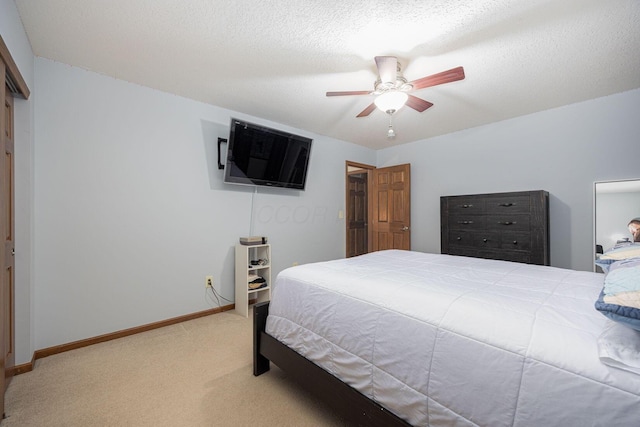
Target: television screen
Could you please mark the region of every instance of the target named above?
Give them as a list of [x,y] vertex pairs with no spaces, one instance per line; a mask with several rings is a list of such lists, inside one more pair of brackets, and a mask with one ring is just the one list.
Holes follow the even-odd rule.
[[225,183],[265,186],[271,186],[304,190],[305,186],[312,139],[259,125],[254,124],[232,118],[230,128],[224,178]]

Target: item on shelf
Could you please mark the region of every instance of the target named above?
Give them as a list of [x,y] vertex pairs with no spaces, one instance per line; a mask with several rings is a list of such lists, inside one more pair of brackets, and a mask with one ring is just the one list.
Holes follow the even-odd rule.
[[266,244],[267,242],[267,237],[263,236],[251,236],[247,237],[241,237],[239,238],[239,242],[243,245],[257,245]]
[[266,281],[264,282],[259,282],[253,283],[253,282],[248,285],[249,290],[253,290],[260,289],[266,287],[267,287],[267,285]]
[[251,266],[263,266],[268,264],[268,260],[266,259],[259,259],[255,260],[251,260],[250,262]]
[[262,277],[254,274],[249,274],[248,277],[248,283],[261,283],[266,281],[267,280]]
[[266,280],[264,277],[256,275],[257,274],[249,274],[248,277],[248,286],[250,290],[253,290],[261,288],[267,286]]

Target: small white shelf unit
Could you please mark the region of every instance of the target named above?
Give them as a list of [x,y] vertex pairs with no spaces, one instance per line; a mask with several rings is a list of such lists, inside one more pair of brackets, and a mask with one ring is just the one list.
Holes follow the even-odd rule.
[[[271,297],[271,248],[269,244],[246,245],[238,243],[235,249],[235,311],[239,314],[248,317],[249,307],[249,301],[254,300],[257,302],[269,301]],[[265,287],[254,289],[249,289],[250,276],[255,274],[265,279],[266,283]]]

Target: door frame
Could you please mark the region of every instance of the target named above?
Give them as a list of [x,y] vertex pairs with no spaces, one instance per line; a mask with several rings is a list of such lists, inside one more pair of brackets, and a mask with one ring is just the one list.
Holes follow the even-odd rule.
[[[366,164],[350,161],[345,161],[345,168],[345,255],[349,255],[349,222],[350,214],[349,209],[350,205],[349,200],[349,174],[363,171],[367,172],[367,246],[367,253],[372,252],[377,249],[374,244],[375,214],[376,195],[375,194],[376,186],[375,179],[377,171],[389,170],[399,167],[404,167],[411,168],[409,163],[381,168]],[[405,208],[408,212],[408,221],[406,231],[411,233],[410,204],[410,169],[408,169],[409,176],[407,176],[408,182],[407,204]],[[411,241],[409,234],[409,242]]]
[[0,36],[0,62],[2,62],[6,68],[7,82],[13,95],[24,99],[28,99],[30,95],[30,91],[12,56],[1,35]]

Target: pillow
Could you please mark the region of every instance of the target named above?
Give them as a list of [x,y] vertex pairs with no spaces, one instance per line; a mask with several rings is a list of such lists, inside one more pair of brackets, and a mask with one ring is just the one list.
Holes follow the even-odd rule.
[[623,260],[617,261],[610,266],[609,270],[604,279],[604,291],[606,295],[614,295],[623,292],[640,291],[640,258],[630,258]]
[[612,320],[616,321],[636,330],[640,331],[640,309],[621,305],[605,303],[604,298],[605,293],[603,288],[598,299],[595,303],[595,308],[601,313]]
[[607,295],[605,288],[604,302],[610,304],[616,304],[618,305],[632,307],[640,309],[640,291],[636,291],[622,292],[612,295]]
[[600,260],[622,260],[636,257],[640,257],[640,243],[632,243],[632,244],[610,250],[606,252],[599,257]]
[[598,339],[598,348],[600,361],[609,366],[635,373],[640,375],[640,332],[634,330],[614,322],[608,321]]
[[604,259],[600,258],[595,261],[596,265],[600,267],[605,274],[608,273],[611,266],[613,264],[617,261],[613,259]]

